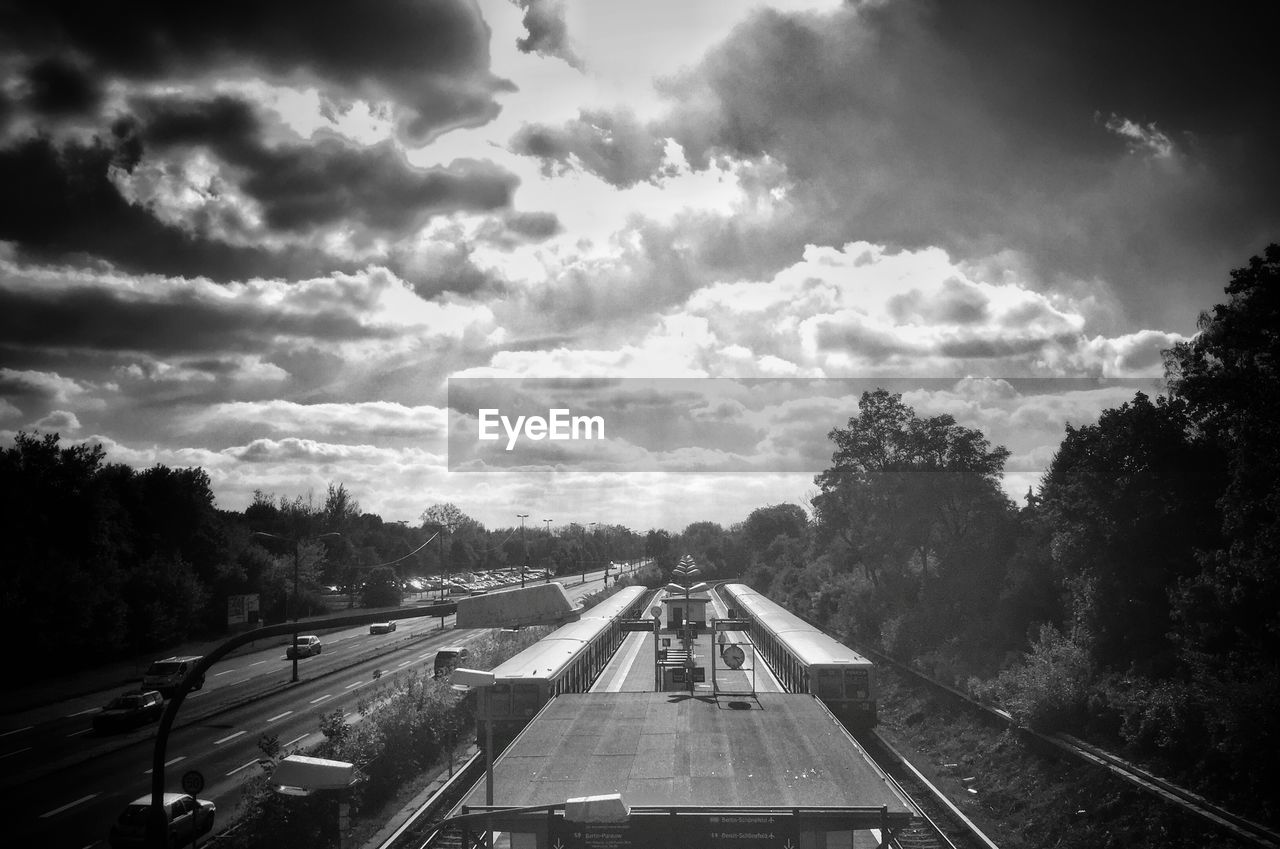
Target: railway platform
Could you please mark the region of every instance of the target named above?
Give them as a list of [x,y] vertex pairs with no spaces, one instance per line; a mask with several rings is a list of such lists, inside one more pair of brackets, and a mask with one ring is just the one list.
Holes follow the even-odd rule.
[[[487,807],[484,785],[475,786],[456,813],[488,814],[513,849],[636,849],[650,846],[749,849],[830,849],[881,845],[890,833],[907,825],[915,809],[819,700],[809,695],[778,693],[733,695],[687,692],[600,692],[562,695],[552,699],[494,763],[493,808]],[[614,795],[622,811],[603,821],[577,822],[573,800]]]

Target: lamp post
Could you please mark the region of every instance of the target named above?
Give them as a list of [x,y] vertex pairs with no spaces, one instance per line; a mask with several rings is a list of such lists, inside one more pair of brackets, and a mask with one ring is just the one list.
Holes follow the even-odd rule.
[[[548,537],[551,537],[550,530],[550,525],[553,520],[548,518],[543,520]],[[552,557],[552,567],[547,570],[550,571],[555,571],[554,566],[555,561]],[[549,546],[548,551],[553,551],[553,548]]]
[[[587,570],[584,562],[582,565],[582,582],[585,583],[585,577]],[[597,522],[591,522],[587,524],[592,530],[593,537],[595,532],[594,530],[597,525]],[[584,555],[585,553],[585,543],[584,545]]]
[[[301,537],[290,538],[266,532],[256,531],[250,535],[272,538],[293,543],[294,551],[293,590],[293,598],[291,606],[292,620],[295,626],[292,637],[292,672],[291,683],[299,682],[298,669],[298,639],[299,633],[296,626],[298,621],[298,595],[300,548]],[[314,537],[317,539],[342,536],[337,532],[328,532]]]
[[525,542],[524,524],[524,520],[529,517],[529,514],[519,513],[517,515],[520,520],[520,524],[522,547],[521,582],[522,589],[525,585],[528,555],[527,557],[527,546]]
[[[492,671],[475,670],[464,668],[455,668],[451,674],[452,687],[457,690],[466,691],[474,689],[485,691],[485,699],[488,700],[490,690],[496,682],[496,677]],[[486,806],[492,809],[494,802],[493,747],[492,731],[493,721],[492,716],[487,716],[485,722],[486,780]],[[492,825],[490,822],[488,830],[488,846],[492,847]],[[483,716],[486,714],[477,703],[477,713]]]

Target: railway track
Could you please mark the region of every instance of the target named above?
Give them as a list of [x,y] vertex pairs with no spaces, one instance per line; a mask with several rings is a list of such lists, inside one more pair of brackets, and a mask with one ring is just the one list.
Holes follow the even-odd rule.
[[912,801],[920,812],[920,816],[906,829],[899,831],[893,844],[901,849],[999,849],[996,845],[949,800],[947,796],[921,773],[886,740],[876,731],[859,734],[858,741],[880,767]]
[[1280,849],[1280,833],[1238,815],[1189,790],[1178,786],[1098,747],[1063,733],[1042,733],[1021,725],[1007,712],[975,700],[952,687],[937,681],[887,655],[874,650],[857,648],[864,654],[962,705],[990,723],[1013,730],[1033,744],[1076,760],[1091,764],[1155,796],[1251,845],[1267,849]]
[[441,833],[439,823],[455,805],[463,799],[469,788],[477,782],[484,773],[485,759],[483,752],[477,752],[398,829],[382,845],[378,849],[426,849],[431,846],[437,849],[450,849],[463,846],[461,835],[450,832]]

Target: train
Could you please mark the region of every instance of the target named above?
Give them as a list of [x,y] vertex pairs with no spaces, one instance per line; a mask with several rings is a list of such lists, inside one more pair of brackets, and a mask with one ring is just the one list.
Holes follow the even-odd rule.
[[749,634],[757,650],[788,692],[810,693],[818,697],[845,726],[855,731],[869,729],[877,723],[877,699],[875,670],[872,662],[745,584],[724,584],[719,589],[731,611],[731,617],[749,621]]
[[567,692],[584,692],[588,690],[624,638],[620,621],[641,617],[645,602],[654,592],[644,587],[625,587],[581,614],[577,620],[564,625],[493,669],[495,684],[477,690],[476,715],[477,744],[484,748],[491,723],[494,749],[500,752],[552,697]]

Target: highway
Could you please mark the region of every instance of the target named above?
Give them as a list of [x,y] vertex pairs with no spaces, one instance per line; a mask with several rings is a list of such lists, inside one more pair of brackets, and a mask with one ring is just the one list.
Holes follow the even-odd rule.
[[[359,700],[401,672],[431,667],[438,647],[464,643],[485,632],[453,630],[451,616],[442,630],[438,618],[402,621],[395,633],[369,636],[367,625],[322,636],[323,653],[299,662],[300,682],[290,684],[291,663],[284,658],[284,643],[230,658],[209,671],[204,689],[187,697],[167,745],[166,785],[176,789],[182,773],[197,769],[205,778],[205,790],[198,795],[218,805],[217,830],[233,819],[242,782],[261,773],[259,737],[274,734],[285,749],[303,748],[321,739],[317,718],[340,708],[354,722]],[[4,798],[0,805],[17,845],[76,847],[104,846],[111,824],[129,802],[149,792],[155,723],[131,733],[100,737],[91,730],[93,709],[77,700],[32,713],[31,721],[0,738],[0,762],[4,767]],[[585,583],[568,583],[565,588],[574,601],[601,588],[602,573],[593,573]],[[109,693],[93,702],[99,708]]]

